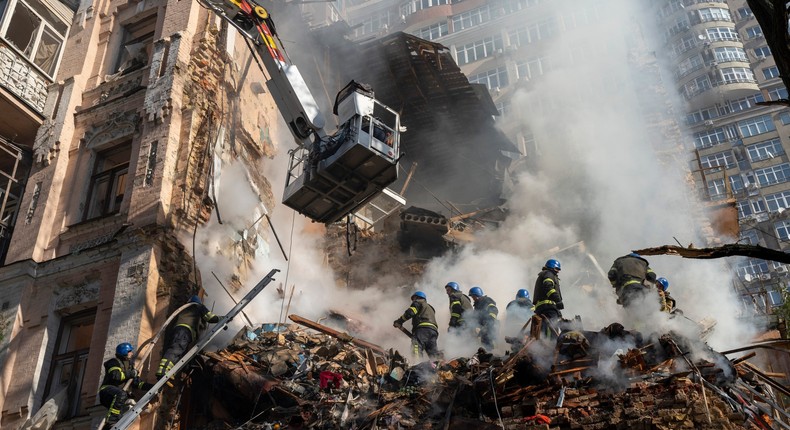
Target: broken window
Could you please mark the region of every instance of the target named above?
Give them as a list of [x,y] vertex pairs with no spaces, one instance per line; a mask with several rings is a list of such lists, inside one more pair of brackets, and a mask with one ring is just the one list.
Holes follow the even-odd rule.
[[65,389],[68,394],[68,406],[66,419],[78,415],[81,405],[80,395],[93,331],[96,311],[94,309],[63,317],[55,345],[55,350],[44,395],[44,401]]
[[759,236],[757,231],[753,229],[745,230],[740,233],[740,238],[739,242],[744,244],[753,245],[759,245]]
[[85,213],[85,220],[91,219],[117,213],[123,200],[125,194],[129,163],[131,158],[131,140],[111,149],[97,153],[94,171],[91,181],[88,203]]
[[64,37],[68,30],[68,25],[50,11],[41,3],[37,0],[9,0],[6,5],[4,1],[0,1],[0,13],[5,5],[6,10],[3,14],[1,29],[2,36],[8,43],[49,77],[54,77],[60,57]]
[[771,194],[765,196],[765,200],[769,211],[774,212],[779,212],[784,210],[790,207],[790,191],[785,191],[777,193]]
[[782,146],[781,141],[778,137],[777,138],[747,146],[747,151],[750,161],[754,162],[776,157],[777,156],[784,154],[784,150]]
[[151,55],[156,23],[156,15],[152,15],[136,22],[127,24],[123,26],[123,35],[115,64],[113,68],[112,73],[120,72],[125,73],[140,69],[149,63]]

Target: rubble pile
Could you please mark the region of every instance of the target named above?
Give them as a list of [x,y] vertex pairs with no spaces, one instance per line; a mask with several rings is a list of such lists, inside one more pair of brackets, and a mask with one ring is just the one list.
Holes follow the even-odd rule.
[[708,348],[704,355],[710,359],[690,359],[689,349],[706,347],[668,333],[653,342],[637,341],[637,347],[622,351],[612,339],[640,335],[610,326],[598,332],[570,331],[553,340],[533,338],[512,339],[513,352],[500,357],[481,349],[473,356],[411,364],[400,354],[292,314],[291,319],[304,326],[267,324],[253,330],[243,329],[226,349],[202,354],[191,372],[192,398],[181,403],[181,415],[193,429],[511,429],[554,428],[569,429],[772,428],[771,421],[782,412],[770,407],[770,387],[754,376],[760,372],[742,358],[731,361]]

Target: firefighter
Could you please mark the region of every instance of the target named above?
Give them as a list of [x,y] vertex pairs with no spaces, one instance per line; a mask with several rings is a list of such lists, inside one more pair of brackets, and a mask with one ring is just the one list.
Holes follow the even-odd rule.
[[498,330],[498,309],[494,300],[489,297],[484,295],[483,290],[478,286],[474,286],[469,290],[469,295],[474,302],[475,320],[476,326],[479,330],[480,341],[486,350],[493,350],[495,346],[495,341]]
[[516,336],[521,334],[521,330],[527,321],[532,317],[533,313],[532,308],[534,305],[530,298],[528,290],[524,289],[519,289],[514,300],[508,303],[506,307],[505,332],[507,336]]
[[656,281],[660,288],[661,294],[663,299],[662,304],[663,306],[662,311],[672,314],[676,309],[676,301],[670,294],[668,290],[670,284],[668,280],[664,277],[660,277]]
[[448,332],[459,331],[465,326],[464,316],[467,312],[472,310],[472,305],[469,297],[461,292],[459,284],[455,282],[448,282],[445,287],[449,299],[450,317]]
[[217,323],[222,318],[214,314],[205,307],[200,299],[197,295],[193,295],[189,301],[192,305],[183,310],[176,318],[173,328],[168,330],[167,338],[168,342],[156,373],[157,378],[161,378],[168,371],[180,360],[191,345],[195,343],[200,334],[206,327],[208,323]]
[[122,414],[129,410],[134,403],[129,394],[122,388],[123,384],[131,379],[133,388],[148,390],[154,385],[141,380],[133,366],[132,359],[134,352],[134,347],[127,342],[116,345],[115,356],[104,362],[105,374],[99,392],[100,403],[108,409],[104,428],[108,429],[118,422]]
[[425,293],[418,291],[411,296],[412,303],[401,316],[393,322],[393,326],[400,329],[405,321],[412,319],[412,336],[411,340],[412,352],[413,357],[418,360],[422,358],[423,354],[426,352],[429,358],[434,358],[440,356],[437,348],[438,330],[434,308],[428,303]]
[[548,259],[544,265],[536,280],[533,293],[534,306],[533,310],[542,320],[541,330],[545,338],[554,338],[559,334],[559,330],[557,326],[562,317],[561,310],[565,308],[562,299],[558,274],[561,270],[561,262],[555,259]]
[[617,303],[627,307],[631,306],[640,296],[644,296],[648,288],[644,283],[645,281],[656,282],[656,274],[649,266],[648,261],[635,252],[618,258],[614,262],[608,273],[608,277],[618,297]]

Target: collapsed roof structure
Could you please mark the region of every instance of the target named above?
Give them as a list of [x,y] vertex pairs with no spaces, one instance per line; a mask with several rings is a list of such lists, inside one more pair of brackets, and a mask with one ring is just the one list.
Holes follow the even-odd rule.
[[411,429],[640,428],[705,428],[730,429],[753,428],[788,428],[789,417],[776,398],[790,393],[787,388],[748,362],[753,353],[731,360],[706,346],[701,340],[671,333],[648,337],[615,323],[598,331],[584,331],[579,322],[556,339],[541,339],[541,319],[534,316],[523,336],[511,339],[512,352],[498,357],[481,349],[475,356],[411,363],[395,350],[385,350],[361,339],[291,314],[292,325],[267,324],[242,330],[226,349],[202,355],[187,375],[191,390],[181,391],[174,389],[167,393],[170,416],[180,416],[181,425],[193,429],[301,429],[306,428]]

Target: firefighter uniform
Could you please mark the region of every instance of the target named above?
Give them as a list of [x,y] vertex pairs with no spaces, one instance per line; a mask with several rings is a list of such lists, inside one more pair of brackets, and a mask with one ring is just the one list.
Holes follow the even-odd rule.
[[175,363],[179,361],[192,344],[196,341],[199,335],[206,327],[208,323],[215,323],[219,322],[220,317],[214,314],[198,301],[192,300],[193,304],[182,311],[176,318],[172,330],[169,329],[167,346],[164,352],[156,374],[157,378],[160,378],[173,367]]
[[130,403],[129,394],[123,390],[122,385],[131,379],[133,387],[148,391],[153,385],[142,381],[137,377],[137,373],[129,360],[124,357],[117,356],[108,360],[104,364],[105,374],[99,392],[99,396],[100,404],[108,408],[108,412],[105,418],[105,428],[109,428],[120,420],[121,415],[130,409]]
[[561,319],[561,311],[564,307],[561,294],[560,285],[560,281],[556,270],[544,266],[543,270],[539,273],[535,283],[533,294],[534,308],[534,312],[543,319],[542,330],[543,335],[547,338],[554,338],[558,334],[551,328],[556,326],[557,321]]
[[608,277],[618,297],[618,303],[626,307],[630,306],[639,296],[644,294],[648,289],[644,284],[645,280],[652,282],[656,282],[656,275],[650,267],[647,260],[635,253],[630,254],[617,258],[614,262],[608,273]]
[[460,291],[452,291],[449,293],[450,311],[450,318],[449,327],[452,329],[460,329],[465,325],[464,316],[467,312],[472,310],[473,308],[469,297],[464,294]]
[[405,321],[412,320],[412,337],[411,342],[412,350],[412,354],[415,359],[421,359],[425,352],[429,358],[439,357],[438,347],[437,349],[438,329],[434,308],[429,304],[425,298],[415,295],[412,298],[412,302],[401,317],[394,321],[394,326],[401,326]]
[[663,292],[664,296],[665,308],[666,312],[671,313],[673,313],[676,309],[676,300],[670,295],[669,291],[665,291]]
[[487,296],[483,296],[475,299],[474,307],[476,318],[476,322],[480,330],[480,340],[484,348],[490,350],[494,348],[498,330],[498,309],[494,300]]

